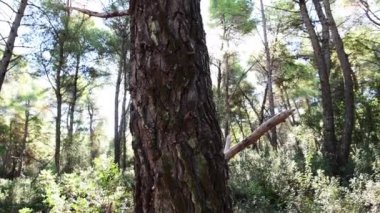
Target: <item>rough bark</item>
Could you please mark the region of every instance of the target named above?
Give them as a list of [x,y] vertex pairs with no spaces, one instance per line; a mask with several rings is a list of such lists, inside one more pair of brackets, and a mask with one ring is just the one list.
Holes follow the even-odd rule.
[[341,142],[339,149],[338,162],[340,166],[344,167],[348,163],[351,141],[352,143],[352,134],[354,126],[354,113],[355,113],[353,80],[352,75],[353,72],[347,55],[345,52],[344,45],[339,33],[334,19],[332,13],[330,6],[330,2],[328,0],[324,0],[324,6],[326,14],[330,28],[333,41],[337,54],[343,72],[344,86],[344,99],[345,105],[344,124]]
[[305,1],[306,0],[300,0],[299,3],[301,16],[304,23],[307,29],[311,42],[314,52],[314,57],[320,80],[323,117],[323,129],[324,143],[323,150],[324,154],[329,161],[330,166],[332,171],[336,171],[336,162],[337,158],[336,153],[336,139],[334,123],[334,116],[330,85],[329,78],[329,71],[324,57],[323,52],[316,33],[311,20],[309,16]]
[[10,63],[13,53],[14,46],[15,40],[18,34],[17,33],[19,27],[21,23],[21,21],[24,15],[25,9],[27,5],[28,0],[21,0],[18,10],[13,23],[12,24],[10,32],[7,40],[5,45],[5,49],[2,58],[0,62],[0,92],[5,79],[6,72],[8,71],[8,67]]
[[230,199],[227,190],[227,165],[224,159],[221,134],[212,97],[209,61],[200,11],[200,0],[168,0],[160,1],[140,0],[130,1],[132,44],[132,69],[130,79],[130,86],[132,103],[131,110],[131,131],[134,138],[133,143],[136,184],[135,193],[135,212],[232,212]]
[[[267,25],[263,0],[260,0],[260,6],[263,28],[263,39],[265,53],[266,63],[266,70],[268,78],[267,86],[268,90],[268,97],[270,116],[271,117],[275,116],[275,105],[274,101],[273,80],[273,70],[271,57],[270,50],[268,42],[267,29]],[[276,148],[277,146],[277,132],[276,127],[275,127],[271,129],[271,138],[270,142],[272,146],[272,147]]]

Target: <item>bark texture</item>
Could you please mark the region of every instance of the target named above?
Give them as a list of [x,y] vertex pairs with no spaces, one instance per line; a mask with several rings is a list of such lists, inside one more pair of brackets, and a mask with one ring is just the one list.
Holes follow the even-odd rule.
[[5,47],[4,53],[2,58],[0,62],[0,92],[4,82],[6,73],[12,57],[14,46],[15,40],[17,36],[17,32],[19,27],[21,23],[22,18],[24,15],[25,9],[27,5],[28,0],[21,0],[15,19],[13,23],[12,24],[11,28]]
[[214,104],[212,100],[209,61],[200,11],[200,0],[165,0],[161,1],[139,0],[130,1],[132,43],[130,87],[132,100],[131,113],[131,130],[134,137],[133,143],[136,181],[135,198],[135,212],[232,212],[230,198],[226,187],[227,179],[227,166],[224,158],[220,128],[216,116]]

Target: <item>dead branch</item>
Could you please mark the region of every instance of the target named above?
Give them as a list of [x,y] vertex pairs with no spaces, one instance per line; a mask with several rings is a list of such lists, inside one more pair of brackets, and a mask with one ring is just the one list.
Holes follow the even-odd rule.
[[264,122],[248,137],[234,146],[228,150],[224,152],[226,161],[227,160],[229,160],[247,147],[257,142],[259,138],[265,134],[277,125],[285,121],[294,111],[294,109],[290,110],[288,110],[280,113]]
[[105,12],[100,12],[92,11],[87,9],[75,7],[68,7],[65,9],[70,10],[75,10],[87,15],[90,16],[102,18],[112,18],[117,17],[128,16],[130,15],[129,10],[125,11],[121,11]]

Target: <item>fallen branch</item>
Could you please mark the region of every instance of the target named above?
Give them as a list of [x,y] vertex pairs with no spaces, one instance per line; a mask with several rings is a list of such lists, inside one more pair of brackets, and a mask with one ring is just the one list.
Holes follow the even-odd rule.
[[111,18],[116,17],[129,16],[130,14],[128,10],[126,11],[122,11],[104,12],[100,12],[92,11],[87,9],[75,7],[68,7],[65,9],[71,10],[75,10],[87,15],[90,16],[102,18]]
[[247,147],[257,142],[259,138],[265,134],[277,125],[285,121],[294,111],[295,110],[288,110],[283,112],[282,112],[269,119],[263,123],[248,137],[231,148],[227,150],[224,151],[226,161],[227,160],[229,160],[241,151],[245,149]]

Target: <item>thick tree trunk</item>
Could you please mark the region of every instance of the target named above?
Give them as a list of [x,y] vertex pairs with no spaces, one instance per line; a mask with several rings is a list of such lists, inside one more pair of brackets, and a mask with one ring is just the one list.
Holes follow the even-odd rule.
[[344,95],[345,109],[344,124],[341,142],[339,151],[338,160],[339,166],[344,166],[348,163],[351,141],[352,143],[352,134],[354,126],[354,115],[355,111],[354,98],[353,79],[351,65],[348,58],[347,54],[345,53],[344,46],[343,42],[340,36],[334,19],[332,13],[330,6],[330,2],[327,0],[323,0],[326,14],[328,19],[328,23],[330,27],[331,31],[332,38],[334,43],[338,58],[343,72],[344,86]]
[[329,75],[328,64],[326,64],[325,58],[323,52],[321,46],[319,42],[318,37],[311,22],[306,5],[305,0],[300,0],[299,3],[301,16],[309,34],[312,45],[314,51],[314,55],[315,61],[319,76],[322,96],[323,125],[324,145],[324,154],[329,161],[330,166],[332,171],[335,172],[337,168],[336,162],[337,158],[336,153],[336,139],[334,123],[334,119],[332,99],[329,79]]
[[21,23],[22,18],[24,15],[25,9],[27,5],[28,0],[21,0],[15,19],[13,23],[12,24],[10,32],[7,41],[5,45],[5,49],[1,60],[0,63],[0,92],[4,82],[6,73],[12,57],[14,46],[15,40],[18,34],[17,33],[19,27]]
[[212,98],[209,61],[200,11],[200,0],[170,0],[160,1],[140,0],[130,1],[132,44],[132,70],[130,78],[130,85],[132,102],[131,111],[131,130],[134,137],[133,146],[135,157],[135,174],[136,178],[135,201],[135,212],[232,212],[230,199],[227,190],[227,166],[224,158],[220,128],[216,117],[214,104]]
[[[266,21],[265,10],[263,2],[263,0],[260,0],[260,7],[262,19],[263,27],[264,46],[266,61],[266,70],[268,78],[267,86],[268,90],[268,97],[269,105],[270,117],[276,116],[275,115],[275,105],[274,101],[273,80],[273,73],[271,56],[268,42],[267,31],[267,26]],[[275,126],[271,131],[271,138],[270,142],[272,146],[272,147],[276,148],[277,146],[277,131]]]

